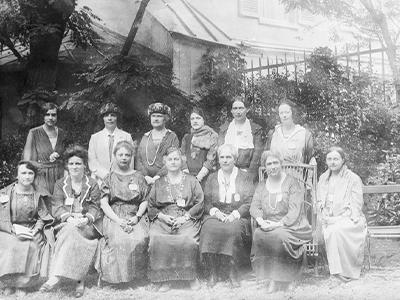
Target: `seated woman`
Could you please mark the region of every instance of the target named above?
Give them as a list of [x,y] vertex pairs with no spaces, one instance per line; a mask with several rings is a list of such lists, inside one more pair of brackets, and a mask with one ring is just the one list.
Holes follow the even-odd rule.
[[282,166],[283,158],[279,152],[271,151],[265,151],[262,155],[262,162],[266,169],[268,177],[265,181],[260,183],[256,189],[250,209],[250,214],[256,221],[259,226],[255,231],[253,236],[252,263],[257,278],[261,279],[268,278],[270,282],[267,293],[275,293],[279,288],[278,281],[288,285],[288,291],[293,291],[296,286],[296,280],[298,279],[302,262],[302,257],[304,249],[303,245],[311,240],[312,235],[311,228],[304,213],[302,211],[303,193],[296,179],[282,171]]
[[198,241],[199,243],[200,221],[204,209],[203,205],[204,195],[198,180],[194,176],[181,172],[182,162],[182,156],[178,147],[170,147],[167,151],[164,159],[168,174],[155,181],[148,197],[148,215],[151,221],[150,232],[149,257],[150,261],[149,278],[153,284],[148,290],[164,292],[170,290],[170,281],[183,280],[191,281],[190,286],[192,290],[200,290],[200,284],[197,278],[197,266],[199,255]]
[[215,131],[204,123],[204,113],[202,109],[198,108],[194,108],[190,114],[191,130],[187,135],[186,133],[182,140],[181,149],[186,158],[186,162],[187,166],[184,166],[184,170],[193,175],[200,181],[203,188],[209,174],[215,170],[215,164],[217,149],[217,144],[218,136]]
[[45,242],[43,230],[45,225],[52,223],[53,219],[47,210],[44,199],[49,198],[50,194],[46,191],[41,192],[35,189],[33,182],[39,170],[30,162],[26,161],[20,161],[17,167],[17,182],[10,185],[0,191],[0,272],[0,280],[8,286],[2,294],[9,295],[13,293],[15,288],[15,294],[18,298],[27,294],[25,288],[37,278],[41,270],[41,264]]
[[238,264],[246,259],[250,253],[246,253],[244,246],[246,237],[250,240],[251,231],[249,210],[254,192],[253,176],[237,168],[235,164],[238,154],[237,148],[230,144],[225,144],[218,148],[218,156],[221,169],[210,176],[206,183],[205,190],[205,213],[207,214],[204,219],[200,235],[200,252],[209,277],[208,287],[212,288],[217,283],[217,268],[228,265],[230,272],[229,277],[233,287],[240,287],[240,282],[238,279],[237,268]]
[[163,158],[168,148],[172,146],[179,147],[179,140],[175,133],[165,127],[170,118],[171,112],[170,107],[162,103],[152,103],[148,109],[148,113],[153,129],[146,133],[145,133],[140,142],[137,154],[137,164],[136,169],[144,175],[148,184],[151,185],[161,176],[167,174],[167,170],[164,164]]
[[363,201],[362,182],[359,176],[349,170],[345,164],[346,160],[344,151],[338,147],[331,148],[326,156],[326,162],[329,168],[325,173],[321,175],[318,183],[317,196],[317,206],[322,214],[322,230],[325,242],[330,273],[332,276],[333,285],[337,285],[350,279],[359,279],[363,262],[365,241],[367,230],[366,220],[362,211]]
[[64,158],[69,174],[56,182],[54,189],[53,200],[53,214],[58,225],[54,227],[56,240],[51,270],[51,275],[47,282],[39,289],[43,292],[50,292],[57,286],[62,276],[77,281],[75,297],[81,297],[84,292],[84,278],[89,268],[95,257],[98,241],[101,236],[102,224],[102,215],[100,209],[100,191],[96,180],[85,175],[88,161],[88,155],[86,150],[80,146],[72,146],[65,151]]
[[104,239],[100,239],[100,263],[97,262],[96,267],[101,275],[101,279],[110,283],[118,283],[131,281],[135,278],[145,278],[147,275],[147,253],[149,237],[149,222],[147,216],[144,216],[147,208],[147,202],[145,198],[147,194],[147,184],[143,175],[139,172],[132,169],[131,162],[133,158],[134,150],[130,142],[124,141],[119,141],[114,148],[114,153],[115,170],[110,173],[104,180],[101,190],[102,195],[101,202],[101,207],[105,215],[103,221],[103,229]]

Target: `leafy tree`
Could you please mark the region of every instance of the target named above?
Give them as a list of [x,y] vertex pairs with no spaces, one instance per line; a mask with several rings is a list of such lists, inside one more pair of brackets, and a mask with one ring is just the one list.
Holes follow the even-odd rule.
[[[69,33],[75,44],[84,48],[94,45],[98,36],[91,27],[91,18],[98,19],[87,6],[76,11],[76,0],[0,0],[0,40],[1,46],[6,45],[20,61],[26,61],[26,92],[21,103],[22,109],[28,117],[26,121],[28,126],[34,125],[38,107],[43,101],[54,101],[56,96],[53,92],[56,87],[56,82],[58,55],[63,38]],[[29,48],[29,55],[25,58],[19,53],[17,47],[18,43]]]
[[391,69],[393,73],[393,77],[396,93],[396,99],[400,102],[400,66],[398,62],[399,54],[397,49],[398,41],[400,34],[400,2],[397,0],[384,0],[380,1],[364,0],[281,0],[287,7],[288,11],[295,8],[301,8],[309,11],[313,13],[322,15],[330,19],[341,20],[347,25],[351,26],[357,29],[368,37],[373,37],[377,38],[385,49]]

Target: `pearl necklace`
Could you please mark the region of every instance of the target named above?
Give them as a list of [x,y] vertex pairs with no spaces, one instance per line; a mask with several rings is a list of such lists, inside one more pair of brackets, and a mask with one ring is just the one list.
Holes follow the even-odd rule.
[[161,140],[157,147],[156,151],[155,156],[152,162],[149,161],[148,156],[148,145],[149,141],[152,136],[152,132],[151,130],[148,138],[146,142],[146,146],[145,150],[146,160],[149,166],[153,166],[155,163],[156,157],[157,159],[157,154],[158,152],[163,138],[164,137],[166,132],[164,134],[162,138],[161,139]]

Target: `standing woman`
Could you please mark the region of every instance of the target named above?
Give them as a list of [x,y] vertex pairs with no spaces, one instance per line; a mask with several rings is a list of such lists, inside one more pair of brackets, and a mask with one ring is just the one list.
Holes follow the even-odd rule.
[[103,221],[103,229],[104,239],[100,239],[100,265],[95,267],[100,271],[102,281],[113,283],[129,282],[136,278],[145,278],[147,275],[147,255],[149,236],[149,222],[146,214],[147,202],[145,198],[147,194],[147,184],[143,175],[139,172],[132,169],[131,164],[133,157],[134,150],[131,144],[126,141],[119,141],[114,149],[114,159],[116,168],[105,178],[101,191],[102,195],[101,202],[101,207],[105,215]]
[[235,162],[238,156],[236,147],[227,143],[218,148],[218,156],[221,169],[217,173],[211,174],[206,183],[205,190],[205,214],[200,236],[200,252],[209,277],[208,287],[212,288],[217,283],[217,269],[228,266],[230,280],[233,287],[240,287],[240,282],[238,276],[237,266],[246,259],[249,255],[245,249],[245,239],[250,240],[251,231],[249,210],[254,192],[253,179],[251,175],[235,167]]
[[[199,181],[204,183],[208,175],[215,170],[215,163],[216,157],[218,136],[215,131],[204,123],[204,111],[200,108],[194,108],[191,113],[190,117],[191,127],[191,132],[185,135],[182,140],[181,150],[186,159],[187,168],[184,167],[185,171],[195,176]],[[203,188],[204,184],[202,184]]]
[[[101,107],[100,114],[105,126],[103,130],[96,133],[91,136],[89,143],[88,156],[89,154],[89,168],[92,174],[101,186],[102,180],[109,174],[113,166],[113,151],[116,144],[120,141],[126,141],[133,146],[133,141],[131,135],[117,127],[118,119],[122,113],[119,107],[113,103],[107,103]],[[133,167],[133,159],[132,161],[132,169]]]
[[[41,106],[41,113],[44,118],[44,124],[29,131],[23,153],[22,160],[38,162],[37,163],[39,170],[35,180],[36,186],[47,190],[52,195],[54,187],[56,181],[64,176],[64,166],[61,157],[65,148],[65,141],[66,135],[64,131],[56,126],[57,121],[58,109],[56,104],[49,102]],[[50,203],[46,203],[47,207],[50,207]]]
[[51,275],[48,280],[40,289],[43,292],[49,292],[55,289],[62,277],[68,278],[77,281],[75,293],[75,297],[81,297],[84,292],[84,278],[95,257],[98,240],[101,236],[102,228],[102,216],[100,208],[100,191],[97,182],[92,178],[85,175],[88,159],[87,151],[82,146],[72,146],[65,151],[64,155],[64,159],[67,165],[68,175],[57,181],[54,189],[53,200],[53,216],[55,217],[57,224],[54,228],[56,240],[51,270]]
[[161,176],[167,174],[167,170],[164,164],[163,158],[168,148],[172,146],[179,147],[179,141],[175,133],[166,128],[166,123],[169,121],[171,113],[171,109],[166,105],[162,103],[152,103],[148,109],[148,114],[153,128],[150,132],[145,133],[141,141],[138,149],[137,164],[137,170],[143,174],[148,184],[152,184]]
[[250,209],[250,214],[256,221],[259,227],[255,229],[253,236],[252,259],[252,266],[258,279],[270,279],[270,281],[267,293],[273,293],[278,290],[280,284],[287,285],[288,291],[293,291],[296,287],[297,283],[296,281],[299,277],[304,249],[303,245],[310,241],[312,236],[311,228],[305,215],[302,208],[303,198],[303,193],[296,179],[282,171],[282,165],[283,159],[281,153],[274,151],[265,151],[262,155],[261,160],[266,169],[268,178],[257,186]]
[[317,206],[322,214],[322,230],[325,242],[330,273],[332,277],[333,284],[339,284],[350,280],[359,278],[363,262],[364,254],[365,240],[367,232],[367,226],[366,219],[362,211],[363,201],[362,182],[359,176],[349,170],[345,164],[346,160],[344,151],[338,147],[332,147],[326,155],[326,162],[329,168],[325,173],[321,175],[318,183],[317,196]]
[[220,128],[218,136],[218,146],[225,144],[233,144],[238,150],[238,157],[235,165],[239,168],[250,173],[255,177],[257,176],[263,146],[262,139],[262,128],[258,125],[247,119],[247,114],[249,110],[249,103],[242,97],[238,96],[233,99],[232,108],[231,112],[234,118],[231,122],[226,121]]
[[148,197],[148,214],[151,221],[150,232],[149,257],[150,261],[149,280],[153,283],[149,290],[164,292],[170,290],[170,282],[178,280],[190,281],[191,290],[200,290],[200,284],[197,278],[197,266],[199,255],[199,244],[200,220],[203,213],[204,195],[198,180],[193,176],[182,171],[182,156],[178,147],[170,147],[165,154],[165,163],[168,173],[155,181]]
[[300,163],[309,164],[313,154],[313,140],[311,132],[300,125],[294,123],[295,108],[294,104],[288,101],[285,101],[280,103],[279,107],[278,107],[281,124],[276,125],[275,129],[269,132],[266,145],[265,150],[277,151],[282,154],[284,163]]
[[26,161],[20,161],[17,167],[17,182],[10,185],[0,191],[0,280],[8,286],[2,294],[9,295],[15,291],[16,296],[19,297],[26,295],[26,287],[40,274],[41,264],[45,242],[43,230],[46,223],[48,225],[54,221],[46,208],[44,199],[50,197],[47,191],[40,192],[36,190],[33,183],[38,171],[36,167],[30,162]]

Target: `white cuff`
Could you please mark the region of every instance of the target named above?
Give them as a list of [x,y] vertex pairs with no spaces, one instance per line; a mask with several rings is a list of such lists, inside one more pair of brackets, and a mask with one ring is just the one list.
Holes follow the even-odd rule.
[[264,221],[263,218],[259,217],[255,219],[257,220],[255,221],[259,224],[257,225],[262,225],[260,224]]
[[215,216],[216,212],[220,210],[219,209],[215,207],[214,207],[210,209],[210,214],[209,212],[210,216]]
[[89,213],[84,214],[88,217],[89,215],[92,219],[92,222],[96,221],[95,220],[94,216]]
[[237,219],[241,219],[239,218],[241,217],[239,212],[237,210],[233,210],[231,214]]

